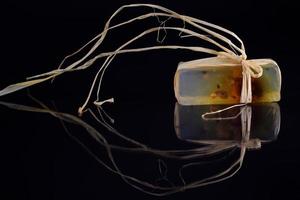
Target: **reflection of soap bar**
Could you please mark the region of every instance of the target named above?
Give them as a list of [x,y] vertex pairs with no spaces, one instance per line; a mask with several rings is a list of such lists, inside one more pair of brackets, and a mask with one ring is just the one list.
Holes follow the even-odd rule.
[[[240,96],[242,84],[242,71],[241,66],[234,66],[234,64],[230,66],[230,61],[224,58],[214,57],[215,58],[210,58],[186,62],[179,64],[174,81],[174,86],[176,97],[179,103],[183,105],[196,105],[219,104],[235,104],[240,102]],[[280,70],[277,64],[273,60],[267,59],[258,59],[256,62],[265,63],[261,65],[263,69],[263,75],[259,78],[252,78],[252,102],[275,102],[280,100],[281,78]],[[211,66],[212,63],[218,66]]]
[[[225,107],[220,105],[216,106],[201,105],[203,106],[185,106],[176,104],[174,115],[174,124],[177,136],[183,140],[192,141],[202,143],[211,143],[215,141],[237,141],[241,140],[242,133],[241,116],[234,118],[236,119],[218,120],[203,120],[201,115],[212,110],[217,110]],[[280,109],[278,103],[265,103],[263,104],[254,104],[251,106],[252,112],[251,121],[250,138],[256,138],[262,141],[272,141],[276,139],[280,128]],[[226,112],[223,117],[228,116],[233,116],[239,112],[241,108],[234,108],[236,109],[231,109]]]

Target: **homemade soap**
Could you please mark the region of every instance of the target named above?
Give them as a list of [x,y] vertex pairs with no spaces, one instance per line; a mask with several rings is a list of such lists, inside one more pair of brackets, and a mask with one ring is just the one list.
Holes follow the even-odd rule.
[[[180,63],[176,72],[174,80],[174,84],[175,94],[179,104],[186,105],[197,105],[220,104],[236,104],[240,102],[240,97],[242,85],[242,68],[238,64],[234,63],[228,59],[216,57],[201,59],[188,62]],[[253,60],[261,65],[263,69],[263,75],[259,78],[251,78],[252,86],[252,103],[263,102],[276,102],[280,100],[281,78],[280,70],[276,62],[270,59],[256,59],[258,60]]]

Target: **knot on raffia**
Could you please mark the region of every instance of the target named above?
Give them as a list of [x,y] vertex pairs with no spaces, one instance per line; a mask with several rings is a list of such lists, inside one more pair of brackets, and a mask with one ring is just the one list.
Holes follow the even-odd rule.
[[251,79],[253,78],[257,78],[261,77],[263,73],[263,69],[260,65],[253,61],[244,59],[241,59],[242,73],[242,87],[241,92],[240,103],[251,103],[252,101],[252,88]]
[[219,56],[226,57],[240,64],[241,64],[242,70],[242,87],[241,92],[240,103],[244,103],[243,104],[252,102],[252,88],[251,79],[254,78],[260,78],[263,74],[263,68],[259,64],[252,60],[247,60],[247,58],[246,54],[240,55],[242,56],[234,55],[230,54],[226,52],[219,52]]

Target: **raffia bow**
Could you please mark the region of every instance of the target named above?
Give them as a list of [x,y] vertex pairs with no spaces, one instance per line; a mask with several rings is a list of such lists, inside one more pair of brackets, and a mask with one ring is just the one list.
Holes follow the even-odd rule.
[[262,76],[263,72],[263,70],[261,66],[256,63],[251,61],[252,60],[243,60],[241,61],[242,69],[242,77],[243,75],[242,84],[242,88],[241,92],[240,103],[251,103],[252,101],[252,89],[251,78],[258,78]]
[[226,52],[220,52],[219,56],[223,56],[233,60],[241,65],[242,69],[242,86],[240,98],[240,103],[251,103],[252,101],[252,88],[251,79],[254,78],[260,78],[263,74],[263,69],[261,65],[253,60],[247,60],[247,58],[246,54],[242,54],[241,56],[233,55],[230,54]]

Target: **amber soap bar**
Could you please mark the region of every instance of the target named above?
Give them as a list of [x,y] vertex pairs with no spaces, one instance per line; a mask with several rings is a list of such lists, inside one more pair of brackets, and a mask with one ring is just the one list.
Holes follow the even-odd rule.
[[[242,85],[242,71],[241,66],[237,66],[237,64],[232,64],[232,61],[224,58],[214,57],[181,63],[179,65],[174,78],[174,86],[175,94],[179,104],[184,105],[197,105],[220,104],[235,104],[240,102],[240,96]],[[261,65],[263,69],[263,75],[259,78],[252,78],[252,99],[253,103],[268,102],[276,102],[280,100],[281,80],[281,72],[276,62],[270,59],[258,59],[253,61],[255,61]]]

